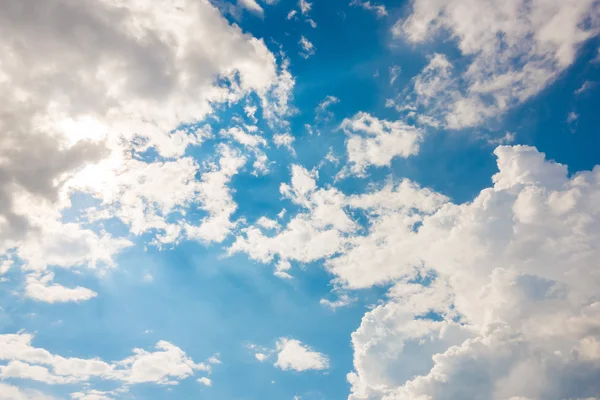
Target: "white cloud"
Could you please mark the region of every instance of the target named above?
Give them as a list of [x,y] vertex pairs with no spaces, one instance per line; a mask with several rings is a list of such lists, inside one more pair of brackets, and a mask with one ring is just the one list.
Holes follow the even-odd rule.
[[238,4],[239,4],[247,10],[262,16],[264,12],[263,8],[254,0],[238,0]]
[[348,136],[346,147],[349,165],[347,169],[349,173],[361,176],[365,174],[366,168],[372,165],[378,167],[389,166],[394,157],[401,157],[405,158],[418,153],[423,134],[420,129],[406,124],[401,121],[392,122],[385,120],[380,120],[367,113],[361,112],[350,119],[345,119],[340,126]]
[[299,3],[298,3],[300,10],[302,14],[306,15],[310,12],[312,8],[312,4],[305,0],[299,0]]
[[396,65],[394,65],[389,68],[390,81],[390,85],[393,85],[396,80],[400,75],[402,70],[400,66]]
[[178,347],[165,341],[159,341],[156,345],[156,351],[148,351],[141,349],[133,349],[133,355],[121,361],[109,363],[96,358],[92,359],[68,358],[53,354],[44,349],[32,346],[33,335],[25,333],[0,335],[0,361],[9,361],[8,365],[0,366],[0,376],[4,378],[18,378],[56,384],[61,384],[79,382],[85,382],[93,378],[98,378],[106,380],[120,381],[127,384],[150,383],[167,385],[176,384],[180,381],[194,375],[198,371],[210,371],[210,366],[203,363],[196,364]]
[[57,400],[57,398],[44,394],[36,390],[27,389],[23,389],[15,386],[4,383],[0,383],[0,400]]
[[[13,266],[14,262],[11,258],[7,258],[5,259],[0,261],[0,275],[3,275],[7,273],[9,269]],[[10,257],[10,255],[6,256],[9,257]]]
[[315,47],[305,36],[301,36],[299,43],[302,49],[302,50],[299,54],[306,59],[315,54]]
[[296,16],[297,12],[297,10],[291,10],[287,15],[287,20],[290,20]]
[[263,362],[267,360],[274,352],[274,350],[266,347],[260,346],[253,344],[251,344],[247,346],[253,353],[254,354],[254,358],[260,362]]
[[290,61],[283,52],[279,52],[282,58],[278,76],[273,81],[269,89],[261,95],[261,99],[262,113],[270,127],[285,127],[289,126],[289,122],[285,118],[295,112],[295,108],[290,105],[293,98],[293,89],[295,84],[295,80],[289,70]]
[[279,227],[279,223],[275,220],[270,219],[266,217],[262,216],[256,222],[256,224],[266,229],[278,229]]
[[277,134],[273,135],[273,140],[274,144],[278,147],[284,147],[288,149],[293,154],[295,153],[293,148],[292,145],[295,140],[295,139],[291,134],[287,133],[282,133],[284,134]]
[[353,0],[350,2],[350,6],[354,6],[361,7],[366,10],[374,12],[377,16],[377,19],[388,15],[387,10],[384,5],[378,5],[368,0],[367,1],[359,0]]
[[356,298],[351,298],[348,294],[344,293],[339,295],[337,299],[332,301],[324,298],[320,300],[320,304],[329,308],[334,311],[339,308],[348,306],[349,305],[356,301]]
[[[200,168],[192,158],[184,157],[187,147],[199,145],[213,135],[208,128],[196,126],[220,104],[231,104],[254,92],[258,96],[266,121],[274,124],[291,111],[288,106],[294,82],[283,59],[280,65],[264,43],[231,24],[209,2],[184,0],[150,2],[111,0],[70,2],[50,0],[41,8],[30,2],[20,2],[16,8],[11,2],[0,4],[0,89],[3,93],[0,120],[0,158],[4,167],[0,185],[0,254],[14,248],[15,258],[26,269],[41,271],[49,267],[114,266],[113,256],[132,243],[128,240],[85,228],[83,224],[117,217],[127,224],[133,236],[152,231],[156,245],[177,242],[185,232],[180,224],[168,222],[168,216],[201,197],[210,225],[193,232],[206,241],[222,240],[232,226],[229,217],[234,206],[228,196],[214,200],[206,192],[206,179],[197,184],[195,177]],[[86,192],[102,202],[76,222],[63,223],[62,212],[71,207],[70,196],[77,191]],[[51,300],[91,298],[92,293],[82,288],[70,289],[56,284],[49,287],[37,285],[34,297]],[[152,149],[158,155],[154,161],[142,161],[140,154]],[[226,208],[224,213],[216,210],[216,203]]]
[[11,246],[17,246],[13,254],[19,261],[20,267],[28,274],[25,280],[25,295],[36,300],[50,302],[81,301],[95,297],[96,293],[81,286],[73,289],[67,288],[57,283],[52,283],[54,275],[50,272],[44,272],[50,267],[74,268],[87,267],[91,269],[97,269],[115,266],[114,255],[123,249],[132,245],[130,240],[122,238],[113,238],[110,234],[103,232],[98,234],[75,223],[63,223],[58,220],[59,215],[48,206],[39,207],[32,198],[23,198],[19,203],[19,208],[28,208],[31,216],[30,221],[34,222],[36,228],[27,234],[23,239],[14,242],[10,241],[3,242],[9,250]]
[[49,303],[66,302],[78,302],[88,300],[97,296],[97,293],[89,289],[83,287],[69,288],[63,286],[52,282],[54,278],[54,273],[49,273],[44,275],[34,274],[27,276],[26,281],[26,295],[33,299]]
[[597,82],[587,80],[573,93],[576,95],[580,95],[587,91],[592,89],[597,86]]
[[287,272],[291,269],[291,264],[289,261],[285,260],[280,260],[277,264],[275,270],[274,275],[279,277],[283,279],[290,279],[294,278]]
[[338,157],[337,158],[333,151],[333,148],[330,148],[329,152],[327,153],[325,157],[325,161],[329,162],[336,165],[336,166],[338,165],[340,161]]
[[270,171],[269,167],[270,163],[268,158],[265,153],[261,152],[257,152],[255,155],[255,160],[252,165],[253,169],[252,174],[256,176],[268,174]]
[[316,117],[318,119],[324,120],[328,120],[334,117],[334,114],[329,109],[331,105],[337,104],[340,102],[339,98],[329,95],[323,99],[315,109]]
[[239,152],[225,145],[221,145],[218,166],[214,165],[209,171],[202,174],[195,199],[201,202],[203,210],[209,214],[203,219],[200,225],[185,224],[187,237],[207,242],[221,242],[228,236],[235,223],[229,219],[238,207],[232,197],[231,189],[227,186],[230,181],[239,171],[246,162],[246,158]]
[[277,342],[277,360],[275,366],[283,370],[294,370],[300,372],[310,370],[323,370],[329,368],[329,359],[323,354],[315,351],[306,345],[295,339],[281,338]]
[[496,146],[501,145],[505,145],[513,143],[515,140],[516,134],[512,132],[506,132],[502,137],[492,138],[488,138],[487,141],[488,144]]
[[[387,265],[394,254],[374,258],[372,254],[362,250],[361,241],[371,241],[375,243],[387,243],[384,235],[389,234],[388,230],[397,225],[396,238],[401,238],[410,228],[400,229],[403,224],[419,222],[420,217],[415,210],[425,214],[436,210],[447,198],[429,190],[420,188],[408,180],[395,184],[388,184],[371,192],[359,195],[347,196],[335,188],[318,188],[316,182],[317,173],[309,171],[295,164],[292,168],[291,184],[281,184],[280,193],[305,210],[293,216],[282,229],[275,233],[266,233],[254,226],[243,229],[229,249],[229,253],[244,252],[253,259],[266,263],[271,262],[278,257],[280,261],[294,260],[303,263],[329,258],[337,254],[352,254],[349,260],[336,262],[337,257],[327,261],[327,265],[335,274],[339,270],[345,279],[344,284],[355,288],[369,286],[376,282],[384,282],[394,277]],[[365,212],[370,216],[373,223],[373,229],[381,229],[381,234],[377,233],[370,237],[356,235],[360,225],[351,218],[352,211]],[[376,265],[368,275],[364,275],[363,265]]]
[[151,382],[161,384],[175,384],[179,381],[195,374],[195,371],[210,371],[210,367],[203,363],[196,364],[179,348],[165,341],[159,341],[156,345],[157,352],[149,352],[142,349],[133,349],[134,355],[116,364],[125,367],[125,381],[129,383],[142,383]]
[[[493,186],[482,190],[472,202],[454,205],[446,197],[406,180],[372,189],[363,194],[347,196],[334,188],[318,188],[317,174],[298,166],[293,167],[291,183],[281,185],[282,194],[303,209],[275,234],[266,235],[254,227],[248,227],[229,250],[246,252],[250,257],[265,262],[323,260],[336,288],[357,289],[389,284],[388,301],[366,314],[353,337],[355,371],[347,377],[353,386],[351,399],[473,398],[476,393],[486,393],[486,398],[546,398],[559,400],[592,397],[600,388],[594,378],[600,369],[598,358],[600,345],[595,333],[600,327],[597,294],[600,290],[597,268],[599,231],[600,169],[568,176],[566,166],[546,161],[543,154],[528,146],[500,146],[495,150],[499,172],[493,176]],[[367,221],[360,230],[352,211],[363,211]]]
[[[197,163],[190,157],[183,157],[176,160],[152,162],[148,163],[130,158],[118,161],[112,166],[101,165],[84,170],[72,183],[73,187],[91,194],[95,197],[102,199],[103,207],[89,210],[91,220],[104,219],[116,216],[129,226],[130,232],[137,235],[153,230],[157,231],[157,242],[167,243],[176,241],[181,234],[180,227],[167,221],[168,216],[186,206],[194,200],[199,189],[195,177],[199,170]],[[112,161],[106,160],[107,165]]]
[[[18,247],[15,254],[25,262],[24,268],[30,270],[43,271],[49,266],[60,266],[65,268],[83,266],[88,266],[92,268],[103,266],[111,267],[115,265],[113,258],[116,253],[132,245],[132,241],[122,238],[115,238],[106,233],[98,234],[75,223],[63,223],[57,220],[58,216],[50,214],[39,218],[32,219],[39,228],[32,232],[23,240],[18,241]],[[34,212],[35,206],[25,201],[19,206],[24,208],[30,206],[30,212]],[[41,212],[45,214],[48,209],[44,208]]]
[[579,117],[580,116],[576,113],[572,111],[568,114],[567,118],[567,122],[569,123],[573,123],[577,121]]
[[127,392],[127,388],[117,389],[113,391],[103,391],[92,389],[85,390],[82,392],[77,392],[71,393],[71,398],[78,400],[113,400],[116,396],[118,399],[118,395],[122,393]]
[[[538,398],[558,399],[591,397],[600,391],[596,377],[600,370],[595,333],[599,327],[598,278],[595,262],[598,256],[595,244],[600,236],[597,221],[599,214],[595,199],[600,195],[600,172],[598,168],[569,177],[565,166],[547,161],[534,148],[522,146],[496,148],[499,172],[493,177],[494,186],[483,190],[472,202],[459,205],[445,203],[419,221],[419,225],[399,235],[393,232],[404,230],[398,223],[388,229],[385,244],[377,244],[376,228],[371,228],[372,241],[362,250],[373,259],[387,258],[389,271],[394,270],[395,284],[388,293],[389,301],[365,315],[360,328],[353,335],[355,373],[348,375],[354,389],[350,399],[384,398],[389,399],[424,398],[446,399],[484,397],[501,399]],[[354,256],[341,256],[336,274],[348,282],[360,278],[365,283],[377,283],[369,276],[381,266],[355,258],[356,271],[351,279],[346,268]],[[417,276],[432,270],[433,283],[421,285]],[[422,317],[431,313],[438,314],[439,321]]]
[[210,387],[212,386],[212,380],[206,377],[202,377],[198,379],[197,380],[197,381],[205,386]]
[[211,357],[206,361],[211,364],[218,365],[222,364],[222,362],[219,358],[219,354],[215,354],[215,355]]
[[229,137],[246,147],[254,149],[260,146],[266,146],[267,144],[266,140],[262,136],[249,134],[243,128],[239,127],[232,127],[228,129],[220,131],[220,134],[225,137]]
[[[209,102],[233,101],[249,90],[265,92],[277,77],[275,59],[262,42],[244,34],[235,26],[230,25],[210,3],[178,0],[176,6],[166,2],[83,2],[72,5],[56,0],[51,0],[45,5],[51,12],[43,13],[34,7],[19,10],[7,6],[3,13],[3,30],[27,39],[42,31],[47,32],[39,38],[26,41],[29,46],[13,47],[10,42],[3,46],[8,62],[3,64],[3,75],[8,77],[3,83],[7,101],[12,95],[35,96],[43,115],[29,114],[30,122],[45,133],[70,133],[91,126],[102,133],[117,127],[130,141],[136,135],[145,139],[140,148],[155,146],[160,154],[167,156],[181,155],[186,145],[193,142],[194,138],[179,134],[169,134],[183,122],[196,122],[210,111]],[[89,35],[79,36],[68,34],[59,37],[53,27],[59,25],[74,26],[76,18],[88,20]],[[49,62],[63,64],[83,72],[70,86],[63,85],[67,68],[46,68]],[[231,92],[213,85],[215,76],[230,77],[239,72],[239,83],[231,85]],[[73,99],[67,104],[44,90],[43,82],[50,82]],[[215,47],[203,32],[221,36],[220,45]],[[24,80],[22,64],[26,60],[30,63]],[[65,132],[64,123],[74,124],[74,129]],[[55,49],[51,57],[46,56],[47,49]],[[161,59],[154,57],[157,53],[163,54]],[[173,147],[174,140],[181,142]],[[81,121],[88,121],[84,127]]]
[[243,229],[243,235],[238,236],[228,252],[246,252],[251,258],[265,262],[271,262],[276,255],[282,260],[294,259],[303,262],[315,261],[325,256],[334,254],[341,245],[341,235],[337,230],[346,231],[354,228],[354,224],[348,217],[341,208],[344,199],[339,191],[317,189],[315,179],[316,173],[312,173],[299,166],[293,165],[292,170],[291,186],[287,184],[281,184],[280,191],[285,197],[311,211],[307,213],[300,213],[293,217],[284,228],[273,235],[268,236],[259,229],[253,226]]
[[327,110],[331,105],[339,103],[340,101],[337,97],[329,95],[328,94],[319,104],[316,109],[317,112],[322,112],[327,111]]
[[598,3],[591,0],[553,0],[530,2],[526,0],[505,1],[501,0],[477,1],[452,0],[444,2],[412,0],[412,13],[406,19],[398,21],[393,29],[394,36],[401,37],[412,43],[421,43],[435,39],[438,32],[447,32],[455,40],[462,55],[473,59],[466,69],[454,78],[455,85],[440,98],[433,97],[436,106],[422,111],[452,129],[475,126],[489,118],[496,116],[536,95],[555,79],[574,62],[578,50],[584,42],[597,34],[600,24]]

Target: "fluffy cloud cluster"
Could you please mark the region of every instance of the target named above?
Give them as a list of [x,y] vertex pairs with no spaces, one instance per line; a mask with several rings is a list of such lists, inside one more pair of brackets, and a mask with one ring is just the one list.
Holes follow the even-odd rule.
[[[252,227],[233,244],[232,251],[245,251],[253,258],[266,262],[276,259],[306,262],[322,259],[337,285],[351,290],[391,283],[387,302],[366,314],[359,329],[353,335],[355,371],[348,376],[353,386],[352,399],[440,399],[471,398],[494,399],[587,398],[600,392],[596,377],[600,371],[599,311],[600,275],[596,266],[600,236],[600,168],[570,176],[565,166],[549,161],[534,148],[523,146],[500,146],[495,150],[499,171],[493,178],[494,186],[483,190],[471,203],[453,204],[446,197],[406,181],[349,197],[334,188],[317,188],[315,174],[294,166],[291,185],[282,184],[282,193],[305,209],[274,234]],[[361,229],[357,217],[361,214],[366,220]]]
[[[47,267],[112,266],[115,254],[132,243],[126,238],[114,238],[110,233],[94,230],[82,223],[64,222],[61,212],[73,206],[69,197],[76,191],[87,193],[99,201],[100,205],[87,211],[83,222],[94,222],[116,217],[128,225],[132,234],[153,233],[157,246],[175,242],[185,235],[208,242],[223,240],[235,223],[228,220],[236,207],[226,186],[247,159],[225,145],[218,147],[214,162],[201,165],[184,153],[189,146],[197,146],[214,136],[210,129],[199,123],[220,104],[232,104],[254,92],[269,123],[278,124],[289,111],[287,105],[294,82],[284,61],[280,66],[262,41],[242,32],[238,26],[230,24],[208,0],[144,1],[87,1],[50,0],[45,2],[8,0],[0,4],[0,89],[3,93],[0,108],[0,252],[7,261],[20,261],[24,268],[37,271],[26,279],[26,294],[38,300],[51,301],[83,300],[96,294],[84,288],[65,288],[52,282],[52,274],[41,274]],[[181,211],[194,201],[208,214],[202,221],[171,223],[168,216]],[[264,154],[257,154],[258,163],[266,164]],[[245,139],[232,134],[231,141]]]
[[[412,0],[412,12],[407,18],[397,22],[393,28],[394,35],[411,43],[421,43],[435,39],[440,32],[447,33],[456,41],[460,53],[471,61],[464,71],[453,71],[446,67],[436,72],[429,66],[422,72],[426,75],[434,75],[427,93],[419,92],[417,79],[414,92],[409,101],[423,113],[422,122],[435,125],[442,124],[453,129],[476,126],[487,118],[494,117],[537,94],[553,81],[574,62],[578,50],[585,41],[598,34],[600,26],[600,7],[595,0],[551,0],[530,2],[526,0],[506,1],[501,0],[471,1],[460,0],[440,1]],[[405,108],[405,104],[400,104],[398,108]]]
[[196,363],[180,348],[166,341],[157,342],[155,351],[148,351],[141,349],[133,349],[133,355],[123,360],[111,363],[96,358],[92,359],[68,358],[53,354],[42,348],[32,346],[33,335],[26,333],[0,335],[0,361],[7,363],[0,366],[0,378],[5,379],[27,379],[52,384],[65,384],[85,382],[91,379],[100,379],[121,382],[124,386],[142,383],[152,383],[164,385],[176,384],[180,381],[194,375],[199,371],[210,372],[212,367],[206,363]]
[[[244,229],[230,248],[230,253],[245,252],[253,259],[268,263],[278,258],[280,264],[292,260],[305,263],[327,258],[327,265],[330,270],[340,276],[346,286],[354,288],[365,287],[391,279],[395,274],[388,268],[375,268],[365,277],[361,257],[371,263],[386,262],[377,255],[368,254],[361,245],[362,241],[381,242],[389,230],[396,230],[398,235],[410,230],[401,226],[419,222],[422,218],[421,213],[425,214],[433,211],[441,204],[447,201],[446,197],[426,189],[422,189],[408,180],[395,183],[391,182],[372,192],[358,195],[347,196],[334,187],[318,188],[316,183],[317,173],[308,171],[301,166],[293,165],[291,171],[291,184],[281,184],[280,190],[283,196],[304,210],[293,216],[285,226],[275,231],[256,224]],[[373,220],[372,235],[366,237],[359,235],[363,227],[353,218],[362,214],[368,216]],[[355,263],[340,262],[341,257],[352,257]]]
[[[494,177],[494,186],[481,192],[473,202],[460,205],[447,203],[422,221],[421,225],[405,238],[390,236],[388,242],[372,248],[374,254],[394,253],[387,263],[401,279],[389,290],[389,302],[367,314],[353,338],[356,373],[350,375],[354,393],[352,398],[421,399],[483,398],[488,399],[547,399],[588,398],[600,392],[596,377],[600,371],[598,331],[600,327],[599,274],[594,265],[599,254],[595,244],[600,239],[598,197],[600,193],[600,170],[580,173],[569,179],[565,166],[549,162],[533,148],[516,146],[496,148],[499,171]],[[433,284],[421,284],[410,270],[421,265],[421,273],[433,273]],[[402,251],[397,251],[395,243],[400,243]],[[438,318],[427,318],[433,312]]]

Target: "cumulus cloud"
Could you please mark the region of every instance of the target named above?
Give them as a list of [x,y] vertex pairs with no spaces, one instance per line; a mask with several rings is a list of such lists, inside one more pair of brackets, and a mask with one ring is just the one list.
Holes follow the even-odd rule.
[[[394,35],[411,43],[422,43],[433,40],[439,32],[448,32],[455,41],[461,54],[472,60],[465,70],[452,71],[454,86],[440,98],[435,97],[435,107],[421,110],[437,122],[453,129],[476,126],[489,118],[496,116],[534,96],[546,87],[574,62],[578,50],[585,41],[598,34],[600,25],[598,3],[592,0],[551,0],[531,3],[525,0],[512,1],[492,0],[483,2],[456,0],[441,2],[412,0],[412,11],[407,18],[398,21],[392,29]],[[448,70],[442,70],[441,81],[448,81]],[[414,101],[418,104],[423,102],[417,90]],[[425,69],[424,74],[435,75],[435,71]]]
[[[21,47],[9,42],[3,48],[9,61],[3,64],[3,82],[8,95],[34,96],[40,105],[35,113],[22,108],[11,112],[29,112],[25,121],[36,124],[33,130],[48,133],[75,135],[70,140],[82,139],[91,133],[101,138],[110,128],[119,128],[130,139],[141,135],[140,148],[155,146],[160,154],[167,156],[178,155],[193,138],[170,134],[183,122],[195,122],[211,110],[209,102],[230,101],[250,90],[266,91],[277,76],[275,59],[261,41],[243,34],[239,28],[232,26],[207,1],[193,2],[178,0],[176,6],[167,2],[83,2],[75,4],[60,0],[45,2],[44,11],[31,2],[5,2],[3,13],[3,37],[21,37]],[[56,96],[50,97],[51,89],[43,82],[49,82],[70,98],[69,102]],[[63,26],[75,32],[85,22],[86,35],[75,35],[67,30],[60,36],[56,26]],[[227,89],[213,85],[216,76],[236,81]],[[220,46],[214,46],[204,31],[221,37]],[[66,70],[79,70],[82,76],[64,75]],[[60,63],[72,68],[45,68]],[[172,141],[181,141],[176,147],[171,147]],[[235,49],[235,56],[231,57],[230,49]],[[40,29],[48,32],[39,36]],[[37,39],[29,40],[34,33]],[[26,61],[29,68],[22,68]]]
[[324,354],[314,351],[308,346],[297,340],[288,338],[280,338],[277,342],[276,348],[277,350],[277,359],[275,366],[283,370],[292,370],[300,372],[311,370],[323,370],[329,368],[329,360]]
[[[290,219],[278,232],[267,232],[258,226],[251,226],[243,229],[229,249],[230,253],[245,252],[253,259],[267,263],[277,259],[280,261],[293,260],[304,263],[330,258],[335,255],[342,256],[354,247],[358,253],[362,251],[358,242],[368,240],[379,243],[386,239],[382,236],[388,233],[383,231],[398,225],[398,235],[405,233],[410,229],[401,230],[398,223],[417,222],[422,218],[414,211],[419,211],[424,214],[432,212],[445,202],[447,198],[430,190],[421,188],[407,180],[397,183],[389,183],[368,193],[348,196],[335,188],[318,188],[316,181],[318,174],[297,165],[293,165],[291,171],[291,182],[282,184],[279,190],[283,195],[304,210]],[[335,263],[336,257],[326,262],[328,267],[334,272],[343,267],[348,273],[343,275],[350,278],[356,270],[356,279],[347,280],[344,284],[354,287],[364,287],[363,279],[370,279],[376,282],[390,280],[389,268],[374,268],[364,277],[363,265],[373,265],[377,267],[387,262],[386,258],[374,257],[365,251],[363,260],[355,261],[361,265],[354,265],[354,261]],[[360,224],[352,218],[352,212],[364,212],[371,217],[374,224],[381,224],[381,233],[373,237],[366,237],[358,235]],[[391,215],[398,219],[390,219]]]
[[229,249],[229,253],[246,252],[251,258],[265,262],[271,262],[276,255],[282,260],[292,259],[304,262],[314,261],[326,255],[334,254],[341,244],[340,235],[337,230],[329,229],[330,225],[345,230],[354,228],[353,222],[340,210],[342,197],[340,193],[334,190],[329,191],[317,190],[315,178],[316,173],[307,171],[304,167],[293,165],[291,171],[291,185],[282,184],[280,188],[281,193],[295,203],[312,211],[295,215],[282,230],[273,234],[267,234],[257,226],[251,226],[244,229]]
[[156,351],[147,351],[143,349],[133,349],[133,355],[123,360],[112,363],[108,363],[97,358],[91,359],[68,358],[53,354],[42,348],[33,347],[32,342],[35,336],[21,332],[16,334],[8,334],[0,335],[0,361],[8,361],[7,365],[0,365],[0,378],[16,378],[34,380],[54,384],[63,384],[89,381],[94,378],[106,380],[119,381],[125,384],[152,383],[166,385],[176,384],[180,381],[194,375],[199,371],[207,372],[212,369],[207,363],[196,363],[180,348],[166,341],[159,341],[156,345]]
[[[321,259],[332,276],[335,287],[349,290],[389,284],[386,301],[365,315],[359,329],[352,336],[355,370],[347,377],[352,385],[351,399],[440,399],[473,398],[480,394],[486,398],[544,398],[560,400],[567,398],[588,398],[600,390],[596,377],[600,368],[597,334],[600,308],[597,300],[600,278],[597,268],[600,212],[597,199],[600,195],[600,168],[569,176],[566,166],[546,160],[544,154],[529,146],[498,146],[495,151],[498,167],[491,187],[483,189],[471,202],[456,205],[444,196],[406,180],[371,189],[362,194],[346,195],[334,187],[319,188],[317,173],[294,165],[290,184],[281,184],[281,193],[302,210],[277,232],[267,232],[251,225],[237,238],[229,251],[244,251],[252,258],[266,263],[286,261],[313,262]],[[364,222],[355,219],[358,211]],[[322,304],[336,304],[331,299]]]
[[[360,112],[350,119],[345,119],[340,126],[347,135],[346,147],[349,165],[346,172],[348,173],[363,176],[368,166],[389,166],[394,157],[401,157],[405,158],[418,153],[423,134],[420,129],[406,124],[401,121],[393,121],[381,120],[364,112]],[[346,173],[343,170],[342,175]]]
[[[600,193],[600,174],[598,168],[569,177],[565,166],[548,161],[534,148],[523,146],[496,148],[499,172],[493,177],[494,186],[483,190],[472,202],[459,205],[446,202],[403,236],[390,236],[382,246],[372,242],[363,251],[376,258],[388,256],[386,265],[395,271],[396,283],[388,293],[389,301],[365,315],[360,328],[353,335],[355,372],[348,376],[353,388],[351,399],[475,398],[546,398],[550,399],[585,398],[595,395],[600,388],[596,379],[600,366],[597,356],[598,304],[598,273],[595,266],[599,211],[594,200]],[[353,258],[346,256],[336,273],[346,281],[370,275],[374,265],[355,261],[362,274],[351,277],[345,267]],[[372,279],[364,278],[363,283],[375,283]]]
[[[93,220],[100,220],[117,217],[129,226],[130,232],[137,235],[150,231],[155,232],[154,243],[159,246],[177,242],[184,237],[210,242],[223,240],[234,225],[229,218],[238,206],[232,200],[230,189],[227,185],[232,177],[237,174],[248,159],[239,152],[226,144],[217,145],[217,152],[212,163],[207,159],[204,166],[200,166],[192,157],[182,157],[175,160],[148,163],[131,158],[118,174],[109,173],[105,175],[98,174],[96,169],[92,169],[73,180],[72,185],[103,200],[103,207],[88,210],[89,217]],[[193,203],[208,214],[199,224],[186,221],[171,222],[169,217],[182,211]],[[267,142],[257,135],[250,135],[238,128],[233,128],[221,134],[253,148]]]
[[[2,165],[0,178],[0,253],[14,252],[15,260],[26,269],[41,271],[49,267],[114,266],[114,255],[132,243],[126,238],[114,238],[109,233],[90,230],[84,224],[117,217],[128,225],[133,235],[151,232],[156,235],[154,243],[160,245],[178,241],[185,232],[181,224],[167,222],[169,215],[190,204],[199,195],[209,216],[204,222],[215,226],[214,234],[195,233],[205,241],[222,240],[232,226],[228,219],[231,209],[230,198],[209,199],[205,187],[218,180],[195,182],[196,174],[205,170],[184,153],[189,146],[198,146],[213,135],[209,128],[199,123],[220,104],[231,104],[254,92],[269,123],[276,124],[289,112],[288,103],[294,82],[283,59],[280,64],[263,42],[245,33],[236,25],[232,25],[207,1],[82,1],[48,0],[41,7],[36,1],[9,1],[0,4],[0,88],[3,94],[0,118],[0,157]],[[84,288],[68,289],[57,284],[45,288],[29,278],[28,294],[40,300],[62,301],[68,297],[80,300],[93,296]],[[77,222],[64,222],[61,212],[73,206],[70,200],[74,192],[84,192],[101,201]],[[243,141],[249,137],[231,134],[233,140]],[[226,205],[224,213],[215,209],[215,203]],[[149,151],[155,153],[154,159],[143,156]],[[218,156],[227,157],[228,153],[220,149]]]

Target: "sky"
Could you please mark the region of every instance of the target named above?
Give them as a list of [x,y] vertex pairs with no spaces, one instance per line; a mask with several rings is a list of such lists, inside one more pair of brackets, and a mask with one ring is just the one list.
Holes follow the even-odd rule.
[[593,0],[230,0],[3,0],[0,6],[0,400],[208,399],[215,400],[600,400],[600,112],[600,2]]

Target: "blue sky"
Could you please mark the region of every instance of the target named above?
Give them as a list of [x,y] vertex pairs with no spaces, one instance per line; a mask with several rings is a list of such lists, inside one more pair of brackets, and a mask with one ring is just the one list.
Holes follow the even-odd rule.
[[329,400],[420,399],[595,399],[599,396],[600,344],[597,333],[600,288],[597,261],[600,235],[599,114],[600,94],[599,5],[592,1],[451,1],[273,0],[128,2],[48,0],[45,5],[11,0],[0,6],[0,88],[6,94],[0,117],[0,275],[0,399],[249,399]]

